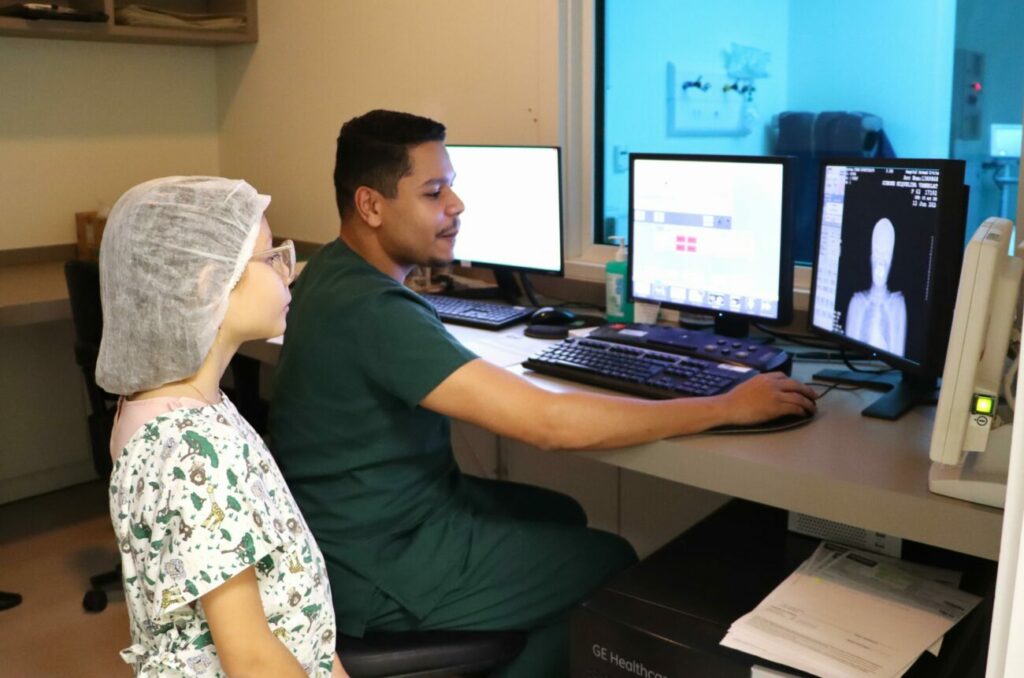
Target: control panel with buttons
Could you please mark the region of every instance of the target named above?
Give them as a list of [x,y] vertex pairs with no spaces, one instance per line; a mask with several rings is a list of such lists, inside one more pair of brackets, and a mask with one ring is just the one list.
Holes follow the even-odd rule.
[[750,339],[727,337],[704,331],[690,330],[678,327],[635,323],[613,323],[598,328],[589,335],[595,338],[649,349],[653,349],[751,367],[761,372],[781,371],[789,375],[792,365],[792,357],[788,352],[769,344],[759,343]]

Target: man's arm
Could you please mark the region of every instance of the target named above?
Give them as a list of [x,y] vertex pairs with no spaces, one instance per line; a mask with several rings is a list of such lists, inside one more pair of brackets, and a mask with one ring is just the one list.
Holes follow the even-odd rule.
[[478,425],[502,436],[513,438],[544,449],[606,449],[644,443],[668,437],[699,432],[718,425],[754,423],[784,415],[815,412],[815,394],[812,389],[779,373],[759,375],[720,396],[654,401],[582,392],[570,393],[553,393],[531,383],[526,379],[478,358],[457,369],[420,402],[424,408]]
[[271,631],[267,622],[253,567],[249,567],[200,598],[222,667],[230,678],[254,676],[305,678],[306,674],[299,662]]

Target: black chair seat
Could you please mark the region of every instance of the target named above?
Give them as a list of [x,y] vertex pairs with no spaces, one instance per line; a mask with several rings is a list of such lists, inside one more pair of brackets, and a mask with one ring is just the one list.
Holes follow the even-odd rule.
[[510,661],[522,650],[527,635],[523,631],[464,631],[445,630],[433,631],[390,633],[370,633],[361,639],[339,634],[336,645],[338,654],[351,678],[408,677],[427,678],[431,676],[448,676],[452,674],[469,674],[492,670]]

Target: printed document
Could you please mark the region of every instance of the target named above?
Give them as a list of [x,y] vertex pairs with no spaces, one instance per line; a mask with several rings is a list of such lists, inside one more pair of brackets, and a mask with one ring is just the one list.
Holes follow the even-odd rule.
[[721,644],[823,677],[898,677],[980,602],[979,597],[958,589],[959,573],[905,562],[824,542],[815,553],[751,612],[734,622]]

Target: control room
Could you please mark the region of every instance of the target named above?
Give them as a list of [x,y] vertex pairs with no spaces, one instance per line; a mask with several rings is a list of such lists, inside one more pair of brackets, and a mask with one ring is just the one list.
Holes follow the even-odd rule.
[[[402,676],[1024,676],[1023,610],[1014,603],[1024,511],[1024,428],[1014,426],[1022,329],[1019,173],[1022,144],[1024,7],[1013,0],[724,0],[712,4],[686,0],[311,0],[59,0],[51,4],[0,0],[0,556],[0,623],[5,669],[16,676],[229,675]],[[836,594],[800,588],[805,578],[838,587]],[[901,582],[899,592],[874,590],[867,582]],[[808,606],[783,621],[773,611]]]

